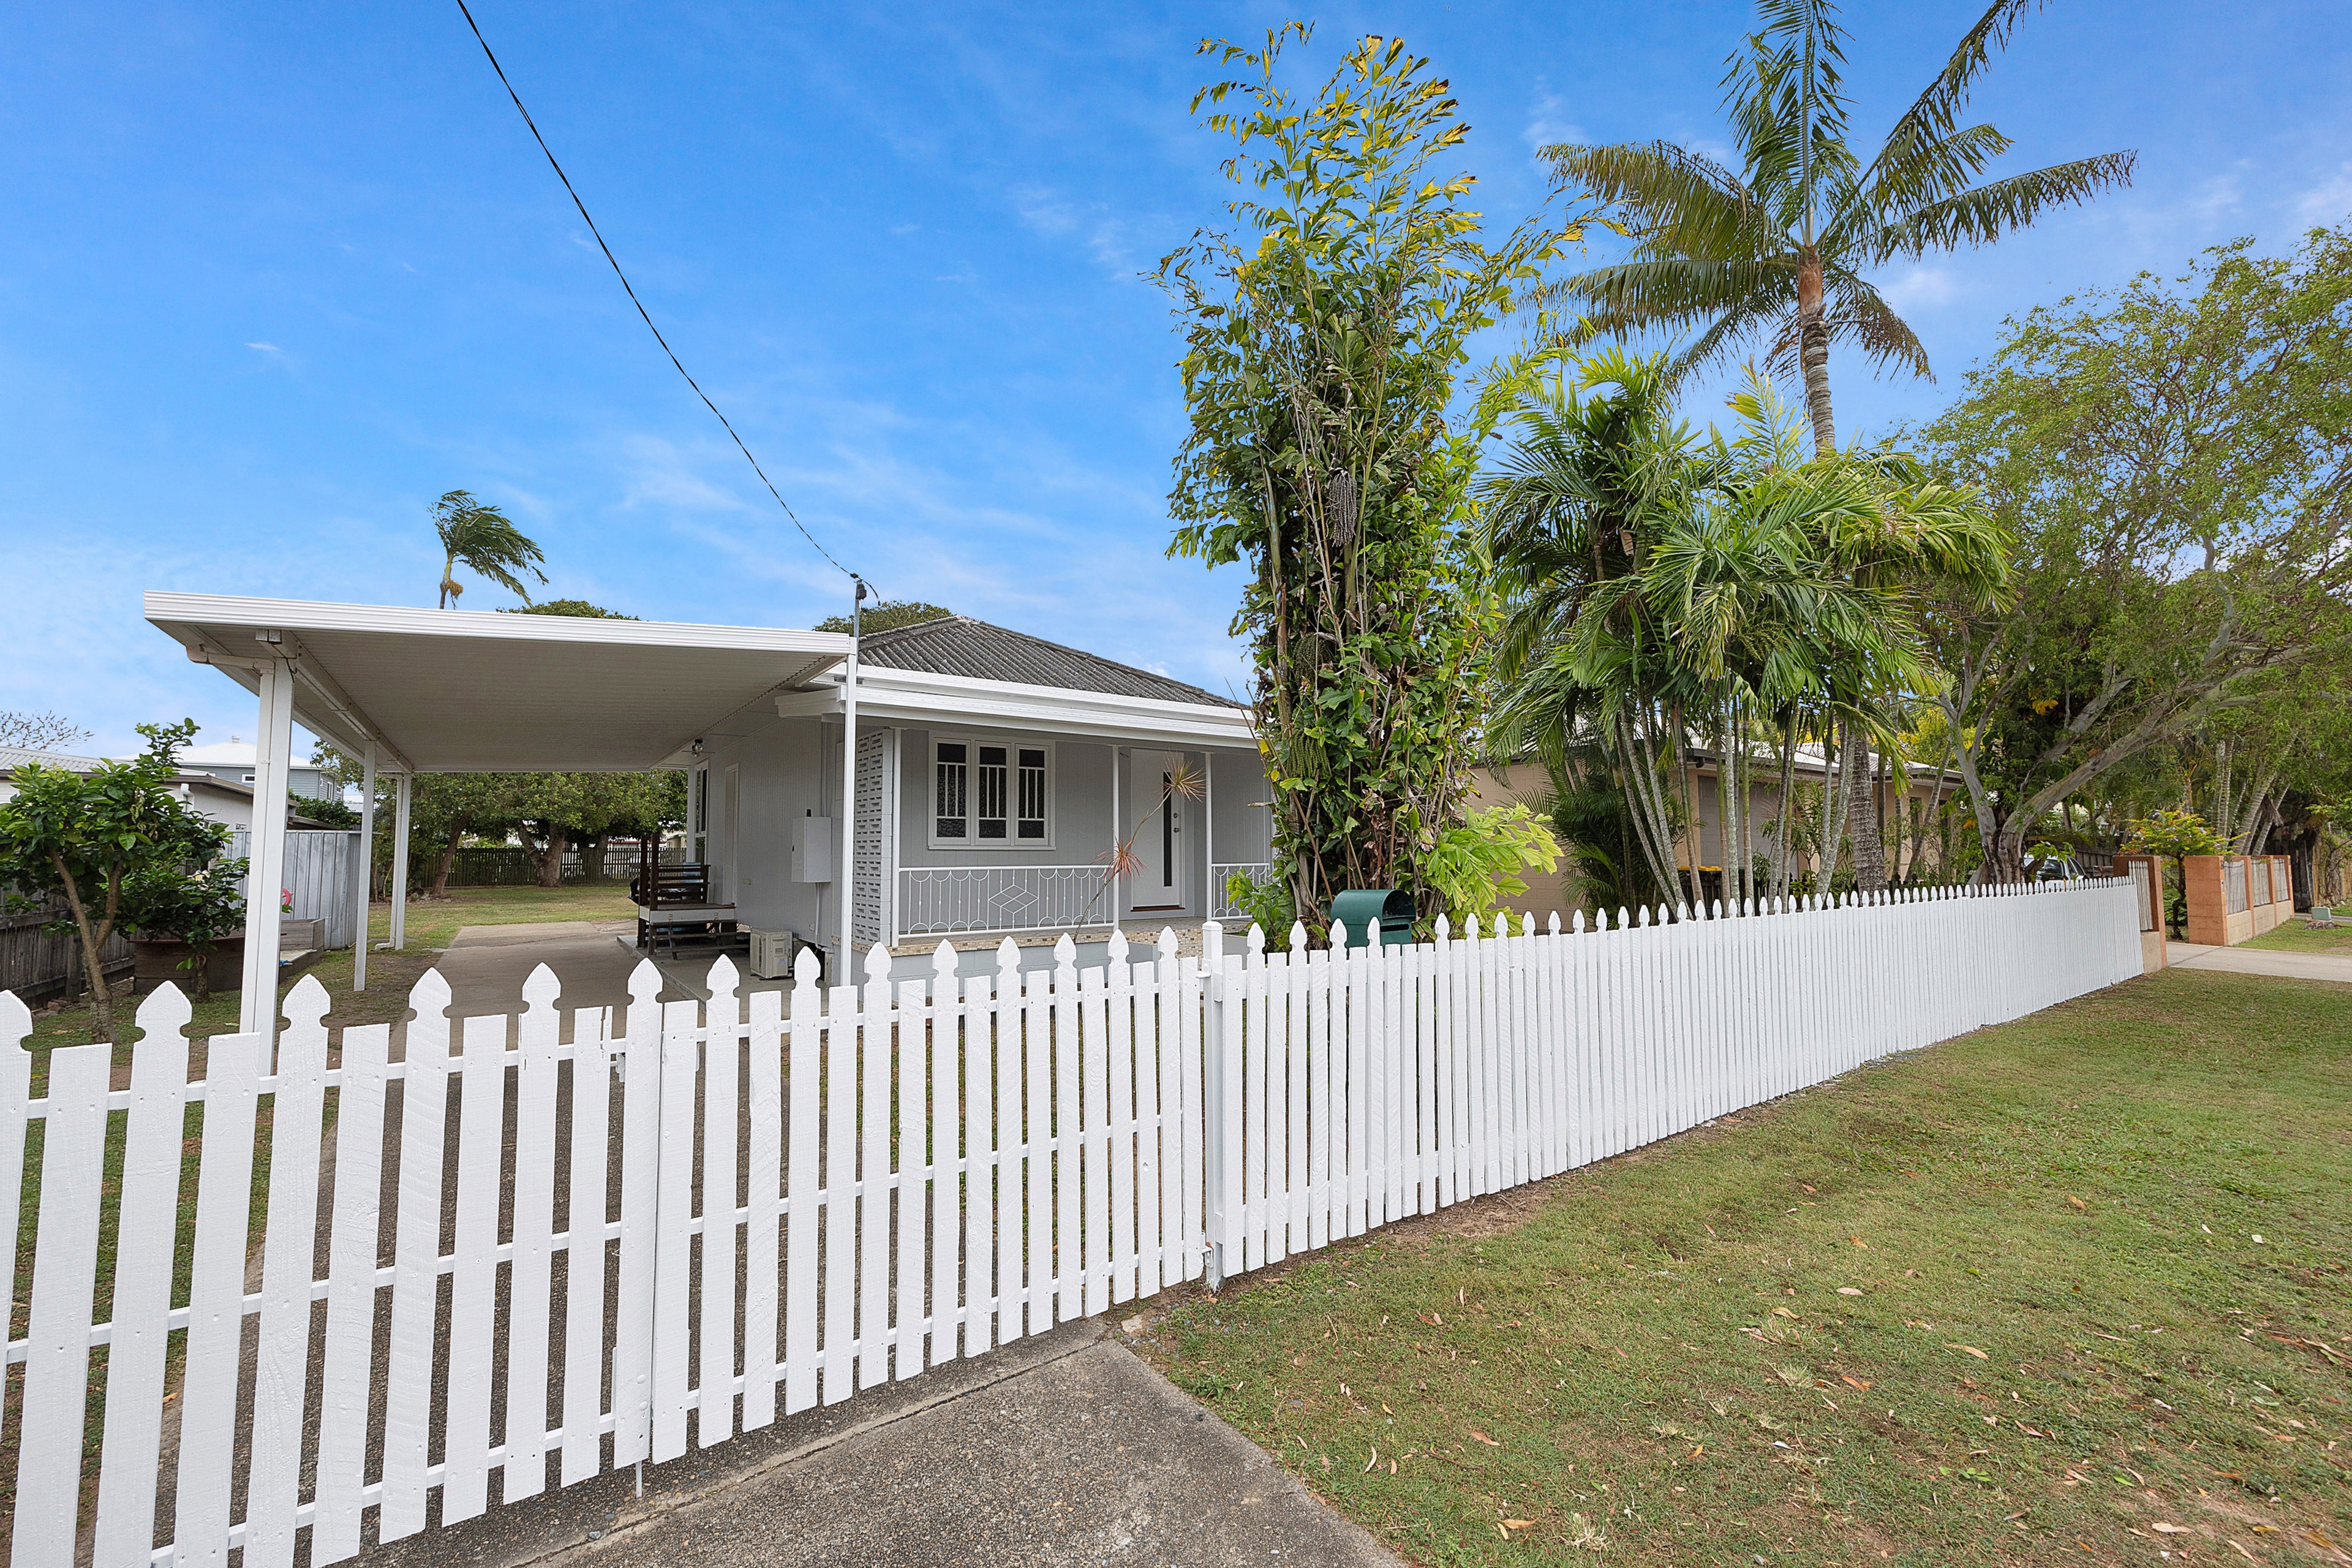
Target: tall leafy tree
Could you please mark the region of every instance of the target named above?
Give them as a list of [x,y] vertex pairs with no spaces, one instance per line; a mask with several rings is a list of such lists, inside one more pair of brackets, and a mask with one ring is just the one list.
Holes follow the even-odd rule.
[[540,567],[544,558],[540,546],[525,535],[494,505],[482,503],[465,489],[452,489],[435,502],[431,514],[436,533],[445,550],[445,568],[439,586],[439,607],[446,608],[465,591],[454,575],[459,565],[509,589],[528,604],[530,592],[520,574],[527,573],[542,584],[548,580]]
[[2233,714],[2283,697],[2312,706],[2334,688],[2310,672],[2343,664],[2352,636],[2352,447],[2344,437],[2352,395],[2352,226],[2313,232],[2291,257],[2257,257],[2244,241],[2210,251],[2177,282],[2143,275],[2118,289],[2070,298],[2009,322],[1990,363],[1969,374],[1968,394],[1922,433],[1922,450],[1956,482],[1981,491],[2019,540],[2019,590],[2011,608],[1946,605],[1934,619],[1945,709],[1987,861],[2006,879],[2021,875],[2023,848],[2062,804],[2080,799],[2142,756],[2244,727]]
[[1475,714],[1462,694],[1473,686],[1489,611],[1464,521],[1475,442],[1449,416],[1474,334],[1499,319],[1559,241],[1560,230],[1531,220],[1487,241],[1469,204],[1471,176],[1444,172],[1468,132],[1445,83],[1398,40],[1370,36],[1353,46],[1311,100],[1276,85],[1280,53],[1311,31],[1294,23],[1255,47],[1203,43],[1235,75],[1202,89],[1192,100],[1212,132],[1231,138],[1234,232],[1206,234],[1164,258],[1158,271],[1186,337],[1181,369],[1189,428],[1175,464],[1173,554],[1251,568],[1234,629],[1252,643],[1255,721],[1273,792],[1275,855],[1297,911],[1309,920],[1346,887],[1411,887],[1429,914],[1438,901],[1418,868],[1460,816]]

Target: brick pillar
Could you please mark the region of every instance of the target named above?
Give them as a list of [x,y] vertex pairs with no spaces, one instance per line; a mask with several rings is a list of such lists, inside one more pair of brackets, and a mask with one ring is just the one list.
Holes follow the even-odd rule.
[[2187,910],[2184,935],[2189,943],[2221,946],[2229,944],[2227,927],[2228,915],[2222,856],[2191,856],[2181,858]]

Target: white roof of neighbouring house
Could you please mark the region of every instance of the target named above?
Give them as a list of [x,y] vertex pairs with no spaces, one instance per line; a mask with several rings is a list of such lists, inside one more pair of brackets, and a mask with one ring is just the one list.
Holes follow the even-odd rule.
[[77,772],[88,772],[99,766],[104,759],[24,748],[0,746],[0,772],[30,765],[68,768]]
[[251,691],[260,683],[251,661],[268,654],[288,658],[295,671],[294,718],[301,726],[354,757],[373,741],[385,767],[425,773],[530,771],[623,772],[675,763],[705,729],[764,696],[800,689],[846,658],[849,637],[814,631],[412,608],[151,592],[144,598],[145,616],[200,662],[213,663]]

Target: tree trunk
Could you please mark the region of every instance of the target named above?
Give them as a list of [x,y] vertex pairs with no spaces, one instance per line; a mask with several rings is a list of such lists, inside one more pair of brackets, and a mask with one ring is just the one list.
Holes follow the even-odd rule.
[[454,868],[455,858],[465,829],[461,827],[452,831],[436,860],[435,873],[428,890],[428,896],[437,898],[445,896],[447,884]]
[[591,837],[583,850],[583,870],[584,879],[593,883],[603,881],[605,875],[604,868],[608,835],[600,833]]
[[101,923],[103,929],[94,930],[77,885],[67,869],[62,857],[53,853],[51,858],[66,894],[82,951],[90,995],[93,1043],[117,1043],[111,997],[105,983],[100,949],[113,924],[110,917]]
[[1774,883],[1772,893],[1775,899],[1785,898],[1790,884],[1790,843],[1793,809],[1794,757],[1796,720],[1793,710],[1781,735],[1780,763],[1779,783],[1777,842],[1774,858]]
[[1801,362],[1817,457],[1834,451],[1836,446],[1828,371],[1829,331],[1824,318],[1822,267],[1818,258],[1809,255],[1800,263],[1798,319]]
[[1862,725],[1854,724],[1848,733],[1842,770],[1846,775],[1847,805],[1845,831],[1853,841],[1856,886],[1865,891],[1882,891],[1888,884],[1877,795],[1875,768],[1868,737]]
[[536,851],[538,885],[544,889],[561,887],[565,838],[562,829],[551,821],[541,825],[544,830],[542,846]]

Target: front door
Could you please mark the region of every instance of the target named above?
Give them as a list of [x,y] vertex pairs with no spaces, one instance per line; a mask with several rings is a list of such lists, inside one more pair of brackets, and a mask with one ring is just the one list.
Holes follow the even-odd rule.
[[1186,773],[1181,753],[1139,751],[1133,753],[1132,778],[1139,806],[1145,809],[1134,847],[1138,868],[1131,884],[1131,907],[1138,912],[1182,910],[1188,906],[1188,837],[1184,798],[1180,789]]

